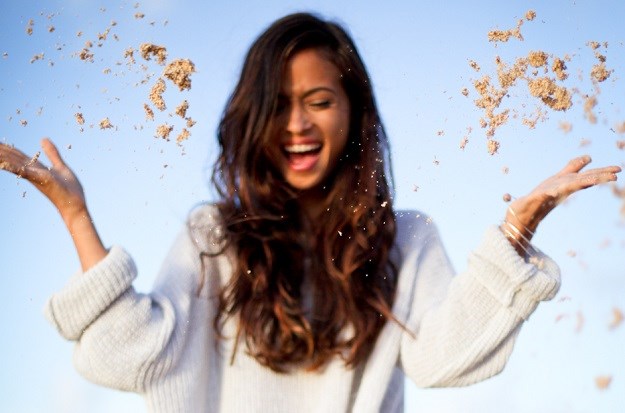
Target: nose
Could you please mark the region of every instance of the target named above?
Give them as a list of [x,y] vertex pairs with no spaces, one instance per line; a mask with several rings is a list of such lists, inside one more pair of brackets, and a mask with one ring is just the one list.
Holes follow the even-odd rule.
[[288,116],[287,125],[286,129],[290,134],[299,135],[303,134],[310,128],[312,124],[308,114],[305,109],[301,104],[296,103],[291,105],[290,104]]

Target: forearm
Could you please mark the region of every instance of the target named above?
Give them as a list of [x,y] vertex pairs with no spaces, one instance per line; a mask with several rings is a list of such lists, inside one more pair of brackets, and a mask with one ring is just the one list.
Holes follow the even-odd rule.
[[[521,259],[498,229],[490,227],[482,244],[470,255],[467,270],[453,278],[443,297],[425,310],[419,310],[418,303],[430,296],[437,297],[436,290],[422,291],[420,296],[415,295],[415,306],[410,313],[413,318],[407,324],[415,333],[415,337],[405,334],[402,341],[401,355],[404,371],[420,386],[456,386],[472,384],[496,374],[503,368],[512,349],[515,337],[523,321],[528,318],[539,302],[554,297],[560,284],[560,275],[556,264],[537,250],[538,265]],[[443,271],[436,264],[444,261],[437,257],[442,255],[442,247],[434,247],[431,241],[418,266],[421,270],[417,276],[422,286],[428,283],[427,277],[434,277]],[[431,278],[432,285],[436,284],[436,278]]]
[[61,214],[74,243],[81,265],[83,272],[85,272],[103,259],[108,253],[101,240],[89,213],[87,209],[85,208],[71,214]]

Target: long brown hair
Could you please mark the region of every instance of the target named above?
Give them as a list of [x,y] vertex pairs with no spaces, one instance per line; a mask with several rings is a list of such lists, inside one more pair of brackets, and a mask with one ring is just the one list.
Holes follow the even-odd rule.
[[[248,352],[262,364],[281,373],[296,365],[316,370],[334,356],[342,357],[348,367],[354,367],[368,356],[384,323],[393,317],[391,310],[397,282],[397,270],[388,256],[395,240],[396,226],[393,210],[388,141],[376,106],[369,76],[353,42],[342,26],[305,13],[297,13],[278,20],[257,38],[247,54],[239,81],[228,102],[218,129],[220,154],[213,170],[212,180],[221,198],[218,205],[223,218],[227,245],[236,251],[234,271],[230,280],[221,291],[215,326],[220,332],[228,317],[238,317],[237,344],[242,336]],[[308,48],[320,48],[340,72],[343,86],[350,102],[351,116],[348,142],[335,170],[322,186],[327,195],[322,225],[309,222],[297,203],[298,192],[286,183],[274,165],[271,145],[275,145],[274,127],[280,90],[287,60],[299,51]],[[302,235],[314,239],[313,247],[303,241]],[[308,285],[302,293],[303,282]]]

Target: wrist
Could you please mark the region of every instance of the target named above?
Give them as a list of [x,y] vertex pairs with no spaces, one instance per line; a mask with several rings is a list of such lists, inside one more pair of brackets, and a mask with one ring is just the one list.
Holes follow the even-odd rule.
[[[510,205],[507,210],[505,218],[499,228],[519,254],[521,256],[526,258],[530,256],[533,249],[531,245],[531,240],[534,235],[534,230],[537,225],[536,223],[531,229],[527,223],[532,221],[526,217],[533,218],[533,214],[527,214],[528,209],[524,208],[524,213],[520,214],[516,212],[512,205]],[[521,205],[528,206],[527,201]]]
[[543,217],[540,213],[542,203],[538,199],[530,200],[527,196],[516,200],[508,206],[504,220],[513,225],[523,233],[530,240]]
[[64,210],[59,209],[62,218],[66,226],[70,230],[70,234],[75,229],[87,223],[91,224],[91,217],[87,208],[83,205],[84,206],[66,207],[62,209]]

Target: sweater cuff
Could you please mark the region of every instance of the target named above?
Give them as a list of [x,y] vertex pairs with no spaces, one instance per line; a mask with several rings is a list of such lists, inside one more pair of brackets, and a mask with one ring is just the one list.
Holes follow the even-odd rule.
[[86,328],[114,301],[131,286],[137,272],[134,262],[126,251],[119,247],[113,246],[108,253],[100,262],[84,273],[76,273],[62,290],[50,297],[44,308],[44,315],[52,323],[62,336],[69,340],[78,340]]
[[534,253],[526,259],[520,256],[497,226],[492,226],[487,231],[482,244],[469,258],[469,262],[473,261],[478,265],[484,266],[487,270],[478,272],[478,279],[502,305],[509,307],[523,319],[527,319],[540,301],[548,300],[554,297],[560,286],[560,271],[558,265],[550,258],[534,247]]

